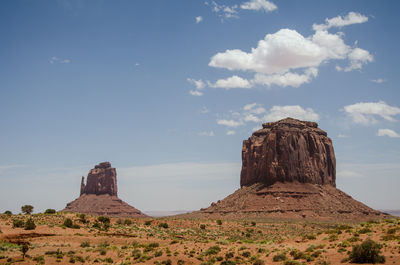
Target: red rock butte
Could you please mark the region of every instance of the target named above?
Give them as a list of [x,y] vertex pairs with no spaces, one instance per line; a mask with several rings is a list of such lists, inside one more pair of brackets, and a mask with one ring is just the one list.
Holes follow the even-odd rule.
[[145,214],[118,198],[117,193],[117,176],[116,169],[111,167],[111,162],[104,162],[97,165],[89,171],[86,185],[84,182],[84,178],[82,176],[80,193],[80,197],[73,201],[67,204],[66,208],[61,211],[83,213],[95,215],[130,217],[146,217]]
[[364,220],[384,218],[389,215],[372,209],[336,188],[336,161],[332,142],[325,131],[321,130],[316,122],[303,121],[291,118],[288,118],[263,124],[263,128],[254,132],[249,139],[243,142],[242,155],[242,167],[240,177],[240,186],[242,187],[224,199],[212,204],[209,208],[204,208],[199,211],[188,214],[187,217],[222,217],[233,218],[260,217],[290,219],[304,218],[319,220]]

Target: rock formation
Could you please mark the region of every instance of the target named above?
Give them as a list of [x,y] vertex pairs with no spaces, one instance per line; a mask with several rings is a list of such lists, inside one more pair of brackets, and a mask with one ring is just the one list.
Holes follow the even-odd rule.
[[132,217],[143,217],[147,216],[140,211],[119,199],[117,195],[117,182],[116,175],[117,177],[116,169],[111,167],[110,162],[104,162],[95,166],[95,168],[90,170],[87,177],[87,183],[85,184],[83,175],[81,180],[80,197],[73,201],[67,204],[66,208],[63,211],[84,213],[96,215],[121,216]]
[[380,218],[389,216],[373,209],[355,200],[345,193],[336,188],[335,169],[336,164],[334,151],[331,139],[327,137],[327,133],[319,128],[317,123],[287,118],[282,120],[263,124],[263,128],[253,133],[251,137],[243,142],[242,157],[242,168],[240,178],[241,188],[224,199],[214,203],[209,207],[186,215],[192,217],[215,217],[240,218],[245,217],[290,218],[306,218],[320,220],[364,220]]
[[104,162],[96,165],[94,169],[91,169],[87,177],[87,185],[84,184],[84,177],[82,177],[81,190],[81,194],[96,194],[94,195],[108,194],[112,196],[117,196],[117,188],[116,173],[116,169],[111,167],[110,162]]
[[327,137],[327,133],[319,128],[317,123],[313,122],[302,121],[290,118],[287,118],[282,120],[263,124],[263,128],[253,133],[251,137],[243,142],[242,157],[242,167],[240,183],[241,186],[249,186],[256,183],[262,183],[270,185],[276,182],[298,181],[302,183],[325,184],[336,186],[335,181],[335,169],[336,163],[334,151],[331,139]]

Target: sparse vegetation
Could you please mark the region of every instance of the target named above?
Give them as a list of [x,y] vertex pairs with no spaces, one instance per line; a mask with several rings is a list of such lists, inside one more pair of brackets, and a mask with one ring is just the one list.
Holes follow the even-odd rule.
[[46,209],[45,212],[45,214],[55,214],[56,212],[56,210],[54,209]]
[[352,250],[349,256],[349,260],[353,263],[384,263],[386,258],[382,255],[380,255],[381,249],[381,245],[377,243],[370,239],[366,239],[365,241],[358,245],[355,245]]
[[25,222],[24,229],[27,230],[33,230],[37,227],[36,226],[33,219],[31,218],[30,218]]
[[21,212],[25,214],[31,214],[33,211],[34,207],[31,205],[25,205],[21,207]]

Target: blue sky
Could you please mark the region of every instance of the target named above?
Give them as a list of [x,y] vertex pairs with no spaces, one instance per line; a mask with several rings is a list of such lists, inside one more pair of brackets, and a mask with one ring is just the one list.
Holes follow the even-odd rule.
[[0,112],[0,211],[11,210],[17,213],[22,204],[33,204],[38,212],[48,208],[61,209],[79,194],[80,178],[99,162],[110,161],[117,170],[120,197],[141,210],[159,210],[198,209],[226,196],[239,187],[242,141],[264,122],[276,120],[287,116],[317,121],[333,140],[337,161],[337,187],[376,209],[398,209],[400,178],[400,100],[398,67],[399,19],[397,13],[400,4],[395,1],[279,1],[275,0],[211,1],[27,1],[14,0],[0,2]]

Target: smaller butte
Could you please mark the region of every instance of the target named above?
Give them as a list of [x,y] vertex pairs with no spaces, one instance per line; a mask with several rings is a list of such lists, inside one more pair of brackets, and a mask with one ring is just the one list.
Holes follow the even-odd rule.
[[86,185],[84,182],[84,177],[82,177],[80,193],[80,197],[73,201],[67,204],[66,208],[61,211],[66,212],[75,212],[96,215],[130,217],[148,217],[145,214],[118,198],[117,193],[117,176],[116,169],[111,167],[111,162],[104,162],[97,165],[89,171]]

